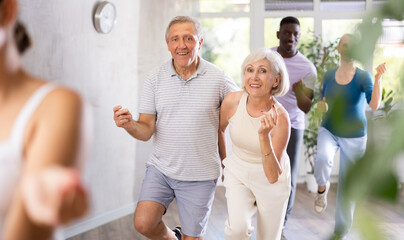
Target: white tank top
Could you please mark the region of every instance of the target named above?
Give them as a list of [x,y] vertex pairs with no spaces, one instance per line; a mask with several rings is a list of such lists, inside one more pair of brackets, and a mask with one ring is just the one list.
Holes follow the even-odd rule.
[[[0,236],[1,238],[4,221],[13,196],[14,191],[16,188],[21,174],[23,162],[24,135],[28,121],[46,96],[53,90],[58,87],[49,83],[42,86],[30,97],[21,110],[12,128],[9,138],[4,141],[0,142]],[[92,130],[91,117],[88,106],[84,101],[82,115],[82,128],[78,156],[79,165],[86,158],[89,150],[91,132]],[[60,230],[56,230],[53,239],[59,239]]]
[[[229,123],[230,129],[229,131],[232,142],[232,156],[233,154],[239,159],[251,163],[262,163],[262,155],[259,140],[258,131],[260,124],[261,117],[251,117],[247,111],[246,105],[248,93],[244,93],[241,98],[235,114],[230,118]],[[274,108],[278,109],[281,105],[277,100]]]

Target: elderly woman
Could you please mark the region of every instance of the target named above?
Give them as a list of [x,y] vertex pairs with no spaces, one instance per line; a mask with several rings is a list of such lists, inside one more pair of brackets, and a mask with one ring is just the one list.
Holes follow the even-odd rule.
[[344,184],[343,180],[349,167],[355,162],[355,160],[363,155],[366,149],[367,135],[367,123],[365,113],[366,101],[373,110],[378,109],[381,99],[381,78],[386,70],[385,63],[378,65],[374,83],[369,72],[362,70],[355,66],[355,63],[348,53],[349,47],[354,39],[354,36],[350,34],[344,34],[340,39],[337,49],[341,57],[341,62],[339,67],[330,70],[325,73],[321,93],[322,101],[319,102],[317,106],[320,111],[325,113],[318,134],[317,154],[315,159],[314,174],[318,185],[318,193],[315,199],[314,207],[316,212],[320,214],[324,212],[327,206],[327,194],[330,186],[329,181],[330,176],[333,165],[333,161],[336,151],[340,149],[340,158],[339,177],[337,195],[335,219],[335,239],[345,239],[352,225],[355,203],[349,200],[345,206],[344,204],[346,199],[343,195]]
[[16,240],[33,239],[38,240],[51,238],[58,226],[84,214],[87,208],[87,195],[80,184],[78,163],[84,158],[86,149],[82,148],[87,141],[87,136],[84,132],[89,129],[85,125],[87,115],[81,97],[72,90],[47,83],[28,74],[23,70],[20,64],[19,52],[23,52],[29,45],[29,39],[22,25],[16,24],[17,8],[17,0],[0,0],[0,143],[0,240]]
[[[224,184],[226,188],[226,194],[229,216],[225,225],[225,233],[226,239],[250,239],[253,231],[252,223],[252,216],[257,212],[257,240],[280,239],[284,219],[291,186],[289,157],[286,152],[290,134],[290,120],[287,112],[275,98],[275,96],[281,96],[287,92],[289,88],[288,74],[283,59],[277,52],[270,49],[260,49],[251,53],[244,61],[242,66],[243,82],[244,91],[231,93],[227,95],[222,104],[220,116],[219,141],[219,149],[224,168]],[[224,131],[229,124],[232,143],[232,151],[226,158]]]

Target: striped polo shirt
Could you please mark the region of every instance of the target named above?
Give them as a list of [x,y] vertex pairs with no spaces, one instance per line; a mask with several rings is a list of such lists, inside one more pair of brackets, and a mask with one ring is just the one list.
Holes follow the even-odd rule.
[[183,181],[202,181],[216,179],[220,176],[220,159],[218,151],[218,131],[220,106],[224,98],[228,93],[239,89],[232,79],[221,69],[199,57],[199,63],[197,71],[186,81],[176,73],[171,60],[151,72],[145,81],[142,95],[140,101],[139,113],[156,115],[156,125],[153,140],[154,148],[148,163],[154,166],[168,177]]

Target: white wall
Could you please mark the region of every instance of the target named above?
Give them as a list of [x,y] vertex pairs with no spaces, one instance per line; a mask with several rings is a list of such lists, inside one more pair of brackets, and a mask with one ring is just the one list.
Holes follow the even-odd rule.
[[64,232],[67,238],[133,212],[138,197],[146,161],[151,150],[151,141],[146,143],[134,140],[124,130],[116,128],[113,120],[112,107],[119,104],[129,108],[137,119],[138,100],[145,76],[153,68],[170,59],[170,55],[165,44],[164,33],[169,20],[176,15],[194,15],[193,1],[185,0],[149,0],[145,1],[135,0],[110,0],[115,4],[117,11],[117,24],[109,34],[98,34],[93,27],[93,14],[97,0],[72,0],[68,1],[56,0],[19,0],[20,18],[25,24],[35,45],[23,56],[23,65],[27,70],[35,75],[77,90],[89,101],[93,108],[94,124],[94,144],[91,157],[87,163],[84,174],[90,190],[91,198],[91,210],[85,218],[67,227]]
[[134,181],[136,145],[136,141],[132,139],[121,129],[114,126],[112,108],[115,104],[122,104],[133,109],[137,106],[138,92],[138,79],[139,9],[139,0],[127,0],[111,1],[115,4],[117,11],[117,24],[109,34],[98,34],[93,27],[93,14],[96,0],[71,0],[67,1],[57,0],[20,0],[20,17],[27,27],[33,41],[33,46],[23,58],[23,64],[29,72],[54,82],[72,87],[82,94],[89,101],[93,108],[94,124],[94,143],[91,157],[88,161],[85,170],[85,179],[90,188],[91,198],[91,209],[87,217],[70,227],[67,231],[67,236],[80,232],[104,223],[132,211],[134,207],[133,190],[138,183]]

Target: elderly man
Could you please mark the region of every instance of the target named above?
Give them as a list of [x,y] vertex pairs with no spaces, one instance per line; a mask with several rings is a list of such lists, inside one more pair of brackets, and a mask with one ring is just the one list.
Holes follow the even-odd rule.
[[[172,59],[153,71],[146,79],[140,103],[138,121],[134,120],[128,109],[124,109],[120,106],[114,107],[114,119],[117,126],[123,128],[133,137],[140,140],[148,141],[154,133],[154,148],[147,165],[146,173],[134,217],[135,228],[143,235],[151,239],[203,239],[205,234],[213,200],[217,180],[220,174],[220,159],[218,151],[218,136],[219,112],[221,103],[227,94],[238,89],[232,79],[222,70],[198,56],[203,41],[200,24],[197,20],[187,16],[178,16],[171,20],[166,31],[166,41],[168,49],[172,55]],[[171,231],[162,220],[163,215],[174,198],[176,198],[181,226]]]

